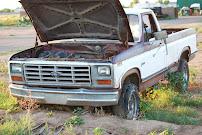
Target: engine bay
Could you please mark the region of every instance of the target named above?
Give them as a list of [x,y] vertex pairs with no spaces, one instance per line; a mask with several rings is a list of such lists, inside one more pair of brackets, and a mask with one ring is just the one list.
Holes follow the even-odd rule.
[[109,59],[114,56],[126,49],[122,44],[98,44],[100,43],[94,44],[87,44],[82,43],[78,44],[72,43],[57,43],[53,44],[49,44],[32,48],[19,53],[10,58],[13,60],[14,59],[20,59],[37,58],[47,60],[105,60]]

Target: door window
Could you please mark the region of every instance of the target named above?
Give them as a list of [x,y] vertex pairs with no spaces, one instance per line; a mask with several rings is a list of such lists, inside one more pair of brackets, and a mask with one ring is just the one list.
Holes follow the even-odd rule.
[[128,15],[128,18],[131,31],[133,35],[134,41],[140,41],[141,33],[141,31],[139,23],[139,19],[137,15]]
[[145,14],[142,16],[143,20],[143,29],[144,37],[144,41],[147,42],[151,39],[154,38],[154,33],[157,32],[157,29],[155,21],[152,15],[153,14]]

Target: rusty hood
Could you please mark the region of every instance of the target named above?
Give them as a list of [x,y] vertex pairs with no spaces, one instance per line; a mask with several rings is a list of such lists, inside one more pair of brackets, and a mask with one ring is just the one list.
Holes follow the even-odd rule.
[[133,41],[132,35],[126,15],[119,1],[120,0],[22,0],[20,1],[30,18],[37,32],[39,37],[42,42],[46,42],[56,40],[76,38],[95,38],[102,39],[119,40],[123,42],[128,41]]

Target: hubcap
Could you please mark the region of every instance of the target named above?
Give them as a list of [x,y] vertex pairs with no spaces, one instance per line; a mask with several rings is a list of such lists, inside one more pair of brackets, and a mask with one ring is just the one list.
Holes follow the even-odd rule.
[[134,117],[136,113],[135,113],[137,108],[135,95],[135,91],[132,91],[128,100],[128,117],[130,117],[134,118]]
[[188,71],[186,66],[184,66],[183,73],[183,90],[185,91],[187,87],[188,83]]

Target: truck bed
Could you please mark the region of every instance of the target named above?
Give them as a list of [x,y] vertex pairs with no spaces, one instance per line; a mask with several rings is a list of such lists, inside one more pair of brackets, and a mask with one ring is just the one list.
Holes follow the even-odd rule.
[[195,35],[196,33],[194,29],[193,28],[185,29],[181,28],[177,29],[170,28],[172,29],[165,29],[163,30],[167,30],[168,34],[169,34],[167,40],[166,38],[166,42],[167,44],[178,40],[184,38],[185,38],[191,35]]
[[168,34],[176,33],[177,32],[182,31],[188,28],[166,28],[162,30],[166,30]]

